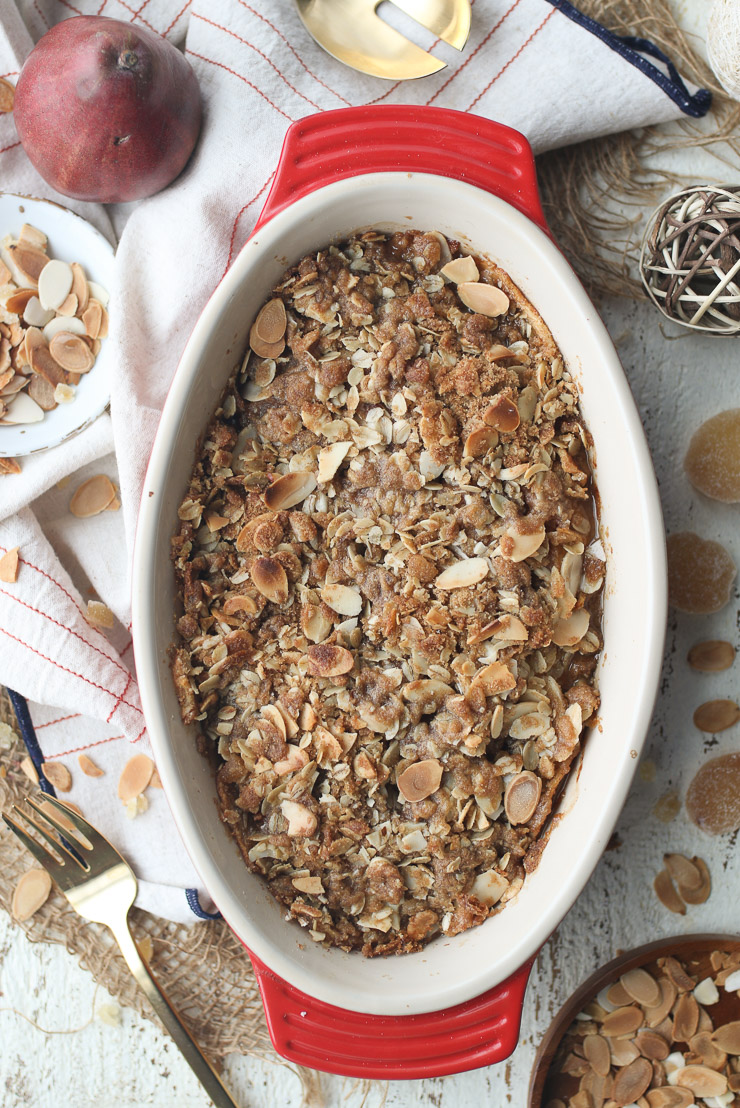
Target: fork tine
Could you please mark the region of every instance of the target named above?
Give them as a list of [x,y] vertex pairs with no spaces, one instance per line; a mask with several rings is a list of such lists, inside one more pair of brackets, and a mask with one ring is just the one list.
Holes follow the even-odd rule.
[[56,838],[48,828],[34,819],[20,806],[16,805],[13,810],[41,836],[49,845],[55,851],[62,857],[62,866],[69,862],[83,869],[89,868],[84,860],[75,856],[73,852]]
[[[64,872],[63,866],[32,838],[24,830],[12,817],[3,812],[2,817],[3,821],[37,860],[50,874],[53,879],[63,888],[69,886],[70,882]],[[14,807],[14,811],[18,810]]]
[[[26,796],[26,801],[42,818],[50,824],[63,836],[72,839],[74,846],[87,850],[93,850],[93,844],[90,840],[90,834],[93,830],[87,822],[82,817],[72,818],[77,814],[58,801],[55,805],[55,798],[44,793],[42,801],[34,796]],[[64,813],[65,817],[87,841],[83,843],[72,836],[69,827],[65,827],[63,823],[46,810],[47,806],[55,807]],[[83,831],[80,824],[84,824],[88,831]]]

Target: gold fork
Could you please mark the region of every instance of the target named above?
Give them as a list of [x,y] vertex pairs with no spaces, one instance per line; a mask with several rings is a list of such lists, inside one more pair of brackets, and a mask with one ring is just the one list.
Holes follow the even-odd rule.
[[[106,925],[111,930],[132,973],[158,1015],[217,1108],[237,1108],[236,1104],[207,1060],[162,989],[155,980],[130,931],[127,916],[137,892],[137,878],[120,853],[91,824],[63,802],[45,793],[39,797],[28,796],[26,802],[42,820],[36,819],[17,804],[12,812],[23,819],[50,847],[51,851],[42,846],[12,817],[4,813],[2,818],[7,825],[48,872],[73,908],[84,918]],[[59,833],[57,837],[47,825]]]
[[[414,79],[430,75],[444,68],[446,64],[416,45],[381,19],[376,12],[381,0],[296,0],[300,17],[312,37],[329,53],[343,63],[370,75],[391,80]],[[393,0],[394,5],[455,49],[462,50],[469,35],[471,19],[470,0]]]

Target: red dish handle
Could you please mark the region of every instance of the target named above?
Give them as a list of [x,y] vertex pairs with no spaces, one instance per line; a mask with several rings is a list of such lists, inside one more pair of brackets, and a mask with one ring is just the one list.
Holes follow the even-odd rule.
[[255,955],[249,952],[263,1001],[270,1038],[277,1052],[291,1062],[339,1075],[375,1079],[416,1079],[449,1075],[504,1061],[513,1053],[518,1040],[525,989],[534,959],[517,970],[508,980],[471,1001],[440,1011],[419,1015],[395,1017],[362,1014],[326,1004],[304,994],[271,972]]
[[293,123],[287,132],[272,187],[255,227],[255,231],[292,202],[331,182],[371,172],[396,171],[430,173],[468,182],[510,203],[548,232],[538,192],[533,153],[527,141],[518,131],[482,117],[448,109],[408,105],[376,105],[338,109],[312,115]]

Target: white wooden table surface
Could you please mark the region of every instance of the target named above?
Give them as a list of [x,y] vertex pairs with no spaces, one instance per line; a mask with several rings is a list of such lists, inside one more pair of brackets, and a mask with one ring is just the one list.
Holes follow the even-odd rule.
[[[739,931],[740,867],[731,835],[712,839],[689,824],[683,811],[667,826],[651,813],[657,798],[674,788],[681,797],[703,758],[739,748],[737,727],[707,742],[690,720],[697,704],[716,696],[740,698],[740,662],[723,675],[693,674],[684,661],[690,644],[704,638],[726,638],[738,645],[738,593],[722,613],[709,617],[670,617],[663,682],[642,763],[617,829],[622,845],[605,855],[582,896],[539,957],[526,997],[520,1045],[510,1062],[456,1077],[417,1082],[378,1083],[368,1091],[353,1081],[325,1075],[321,1085],[327,1108],[340,1104],[358,1108],[410,1108],[415,1105],[455,1108],[470,1104],[524,1108],[529,1074],[536,1045],[555,1011],[582,979],[619,950],[682,931]],[[112,1027],[95,1014],[112,1001],[60,946],[32,945],[4,914],[0,916],[0,1104],[7,1108],[131,1108],[149,1104],[167,1108],[206,1108],[209,1101],[165,1033],[127,1010],[119,1010],[120,1024]],[[642,416],[656,467],[668,531],[690,529],[725,543],[740,566],[738,508],[707,501],[691,490],[681,465],[690,435],[705,418],[725,408],[740,406],[739,340],[686,335],[669,342],[659,328],[660,317],[649,304],[609,301],[601,309],[617,345]],[[659,906],[650,886],[666,849],[699,855],[708,861],[715,886],[710,900],[679,918]],[[225,1076],[243,1108],[298,1108],[303,1098],[299,1078],[285,1065],[232,1056]],[[701,181],[701,173],[723,175],[716,163],[699,163],[694,151],[675,154],[672,166]],[[702,32],[708,6],[704,0],[676,0],[676,8],[687,25]]]

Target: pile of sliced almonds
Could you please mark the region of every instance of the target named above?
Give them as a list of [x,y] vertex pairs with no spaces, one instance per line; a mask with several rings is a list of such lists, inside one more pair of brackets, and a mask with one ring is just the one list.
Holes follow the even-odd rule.
[[543,1105],[548,1108],[726,1108],[735,1103],[735,1094],[740,1092],[740,1019],[727,1019],[727,1014],[740,1016],[740,1004],[728,995],[740,990],[740,951],[730,954],[717,950],[707,956],[683,962],[674,957],[663,957],[648,966],[631,969],[601,991],[576,1017],[561,1041],[548,1076]]
[[108,292],[93,281],[88,280],[81,265],[48,258],[46,234],[31,225],[24,223],[17,240],[7,236],[0,245],[0,424],[26,424],[42,421],[45,413],[73,400],[80,378],[92,369],[108,329]]
[[711,892],[711,877],[707,866],[703,859],[695,857],[690,860],[683,855],[676,853],[664,855],[663,859],[665,868],[655,877],[654,890],[661,903],[672,912],[682,915],[686,914],[686,905],[697,905],[705,903]]

